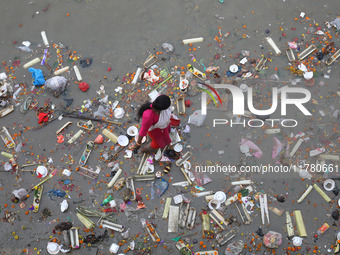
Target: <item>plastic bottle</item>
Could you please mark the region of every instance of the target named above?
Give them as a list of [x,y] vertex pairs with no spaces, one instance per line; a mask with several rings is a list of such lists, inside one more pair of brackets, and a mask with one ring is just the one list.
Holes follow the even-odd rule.
[[101,204],[101,206],[108,204],[109,202],[113,200],[113,197],[110,195],[105,199],[104,200]]

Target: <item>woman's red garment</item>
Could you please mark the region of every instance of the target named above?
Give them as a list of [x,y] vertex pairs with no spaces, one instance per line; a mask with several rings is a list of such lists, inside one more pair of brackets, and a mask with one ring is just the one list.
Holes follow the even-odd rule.
[[159,118],[159,115],[155,113],[152,109],[147,109],[149,110],[145,110],[142,116],[142,124],[141,128],[139,132],[139,136],[142,137],[146,136],[148,133],[152,140],[151,144],[152,148],[156,149],[159,148],[163,148],[171,143],[171,140],[169,135],[170,131],[170,125],[164,129],[162,129],[156,128],[150,131],[148,131],[150,127],[154,125],[158,122]]

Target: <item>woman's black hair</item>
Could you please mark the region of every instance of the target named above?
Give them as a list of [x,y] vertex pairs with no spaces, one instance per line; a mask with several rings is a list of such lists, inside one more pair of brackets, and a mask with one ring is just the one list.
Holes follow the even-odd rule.
[[139,109],[138,108],[137,117],[139,119],[141,119],[143,114],[145,110],[150,109],[151,109],[151,105],[150,107],[151,103],[153,108],[160,111],[165,110],[169,108],[171,104],[171,102],[170,98],[166,95],[160,95],[155,99],[153,103],[149,102],[147,102],[141,105]]

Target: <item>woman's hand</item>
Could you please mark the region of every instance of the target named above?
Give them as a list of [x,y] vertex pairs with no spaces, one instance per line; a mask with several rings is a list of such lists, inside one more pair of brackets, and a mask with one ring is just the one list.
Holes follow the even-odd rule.
[[134,150],[140,147],[142,145],[138,145],[136,142],[132,142],[129,146],[129,150]]

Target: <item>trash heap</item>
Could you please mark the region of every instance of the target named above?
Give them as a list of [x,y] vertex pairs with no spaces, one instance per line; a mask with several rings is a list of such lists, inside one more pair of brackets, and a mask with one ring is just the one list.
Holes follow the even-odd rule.
[[[18,206],[10,202],[1,205],[5,235],[12,235],[15,241],[28,234],[28,225],[39,222],[39,229],[31,229],[39,238],[31,237],[30,243],[16,242],[22,254],[55,254],[59,253],[108,254],[271,254],[331,254],[339,251],[340,234],[336,235],[339,216],[338,203],[337,172],[339,168],[339,103],[340,89],[327,82],[332,73],[337,73],[340,46],[338,38],[339,18],[319,25],[301,13],[296,21],[304,22],[307,27],[301,36],[290,38],[288,31],[295,31],[295,27],[287,28],[280,27],[280,41],[266,29],[261,51],[243,50],[227,57],[226,45],[240,40],[239,35],[218,26],[216,37],[209,39],[201,37],[186,39],[176,44],[165,42],[146,54],[142,62],[122,78],[109,81],[104,77],[101,84],[88,84],[85,71],[95,65],[95,59],[83,57],[76,51],[60,43],[50,43],[45,32],[41,32],[42,44],[33,50],[27,41],[17,48],[25,53],[25,64],[21,63],[20,57],[2,64],[0,78],[2,158],[1,193],[9,201],[13,194],[17,199]],[[272,164],[291,168],[290,174],[305,190],[301,192],[278,194],[262,186],[260,174],[239,173],[222,175],[223,190],[216,190],[213,179],[205,171],[194,171],[202,164],[190,139],[197,129],[209,128],[202,110],[197,110],[203,91],[207,96],[208,109],[227,114],[236,121],[260,119],[265,123],[259,132],[247,126],[239,142],[239,158],[235,169],[255,165],[263,155],[262,143],[269,140],[273,142]],[[313,114],[296,134],[286,127],[271,124],[266,121],[271,116],[255,116],[249,110],[243,115],[233,115],[228,107],[232,102],[231,91],[214,89],[215,84],[233,84],[245,92],[253,88],[255,109],[267,109],[271,104],[271,84],[308,87],[313,95],[308,108]],[[147,100],[152,101],[160,93],[171,96],[174,118],[171,124],[171,146],[152,155],[132,152],[127,146],[135,140],[140,126],[135,117],[139,105]],[[327,211],[321,219],[324,223],[310,233],[309,223],[303,219],[318,204],[311,202],[311,196],[319,196],[324,200],[319,207]],[[48,140],[53,148],[49,152],[39,146],[40,141],[30,140],[30,132],[39,132],[49,128]],[[210,56],[198,60],[200,45],[211,47]],[[183,58],[176,55],[176,47],[186,47],[188,55]],[[17,84],[16,72],[26,72],[25,81]],[[80,102],[73,98],[77,92],[89,98]],[[276,61],[286,64],[283,69],[270,66]],[[22,114],[21,121],[11,119],[11,114]],[[270,227],[275,220],[281,222],[281,227]],[[326,96],[318,92],[326,86],[328,90]],[[245,32],[241,39],[252,40]],[[284,72],[290,80],[280,80]],[[228,154],[223,150],[218,150],[221,157]],[[212,162],[203,162],[208,167],[213,167]],[[297,204],[303,205],[302,209],[295,209]]]

